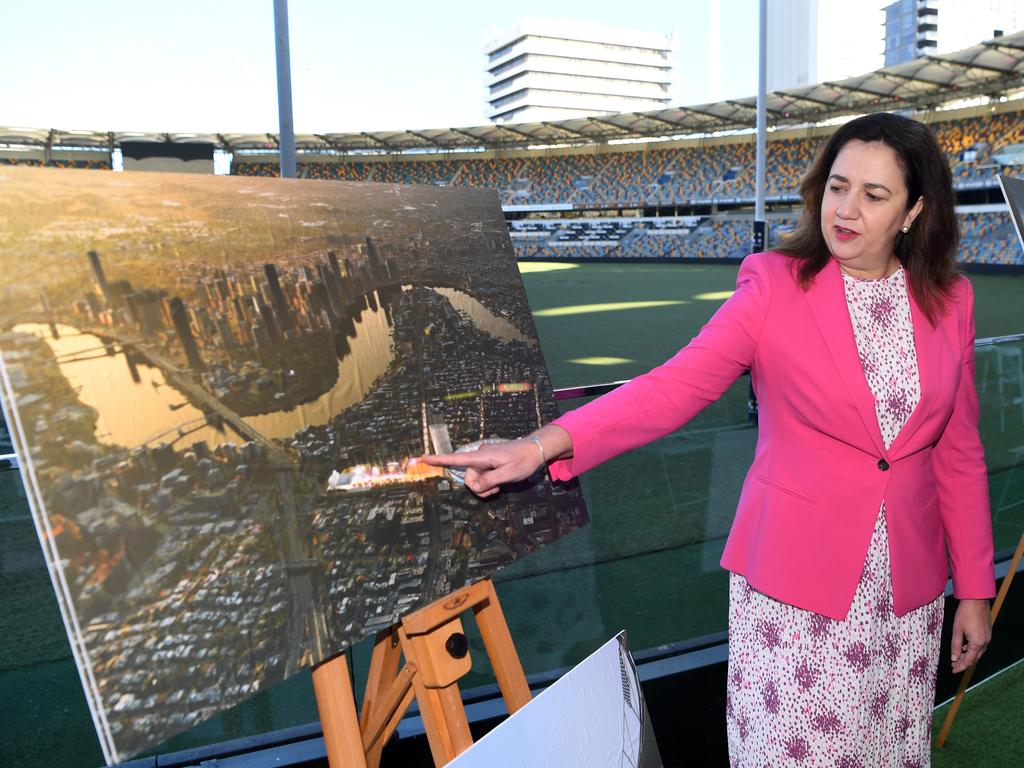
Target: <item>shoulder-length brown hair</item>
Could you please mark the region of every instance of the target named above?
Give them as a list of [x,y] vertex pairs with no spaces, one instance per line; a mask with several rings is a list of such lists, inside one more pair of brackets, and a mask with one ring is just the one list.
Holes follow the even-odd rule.
[[950,167],[930,129],[918,121],[890,113],[874,113],[853,120],[840,127],[829,139],[802,180],[800,188],[804,209],[800,223],[775,250],[798,260],[798,280],[805,289],[831,258],[822,230],[821,219],[822,201],[833,163],[843,146],[851,140],[882,143],[894,150],[898,158],[908,193],[906,205],[907,211],[922,197],[925,203],[909,232],[898,234],[895,243],[895,254],[906,271],[909,289],[918,305],[933,325],[945,307],[958,273],[955,257],[959,235]]

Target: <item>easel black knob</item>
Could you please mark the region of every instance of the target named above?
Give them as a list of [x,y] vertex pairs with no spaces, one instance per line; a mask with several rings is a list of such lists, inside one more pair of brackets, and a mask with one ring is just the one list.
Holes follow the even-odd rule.
[[460,659],[466,656],[468,652],[468,642],[465,634],[460,632],[455,632],[449,636],[445,644],[445,649],[453,658]]

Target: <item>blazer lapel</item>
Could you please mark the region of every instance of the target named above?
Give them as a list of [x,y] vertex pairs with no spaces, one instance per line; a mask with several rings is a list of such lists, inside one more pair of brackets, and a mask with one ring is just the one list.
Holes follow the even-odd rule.
[[897,435],[890,447],[890,452],[894,457],[905,446],[929,411],[940,384],[940,377],[943,361],[942,333],[938,327],[933,327],[916,303],[908,287],[908,291],[920,387],[920,399],[908,420]]
[[875,409],[875,401],[865,378],[856,345],[852,323],[847,306],[841,272],[835,261],[831,258],[828,263],[817,275],[805,295],[829,353],[851,398],[855,405],[865,428],[879,456],[886,455]]

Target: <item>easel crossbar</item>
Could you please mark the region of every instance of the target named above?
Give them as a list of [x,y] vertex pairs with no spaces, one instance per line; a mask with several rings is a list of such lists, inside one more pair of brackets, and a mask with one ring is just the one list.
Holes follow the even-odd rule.
[[[531,695],[492,581],[487,578],[438,600],[403,618],[401,624],[378,634],[374,643],[361,715],[357,716],[353,690],[344,653],[313,669],[314,689],[321,718],[330,768],[379,768],[382,750],[415,697],[418,704],[435,765],[441,767],[473,745],[457,681],[471,669],[469,654],[456,651],[460,644],[450,642],[462,633],[460,614],[471,609],[510,715],[530,701]],[[404,655],[406,662],[399,672],[398,665]]]

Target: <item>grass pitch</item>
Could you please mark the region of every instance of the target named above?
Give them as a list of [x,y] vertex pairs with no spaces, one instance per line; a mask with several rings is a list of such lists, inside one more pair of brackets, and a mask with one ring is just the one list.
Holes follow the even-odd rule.
[[[562,387],[630,378],[664,361],[689,341],[733,290],[739,265],[630,263],[602,264],[537,263],[520,265],[554,386]],[[976,293],[975,312],[978,338],[1024,332],[1024,275],[970,275]]]

